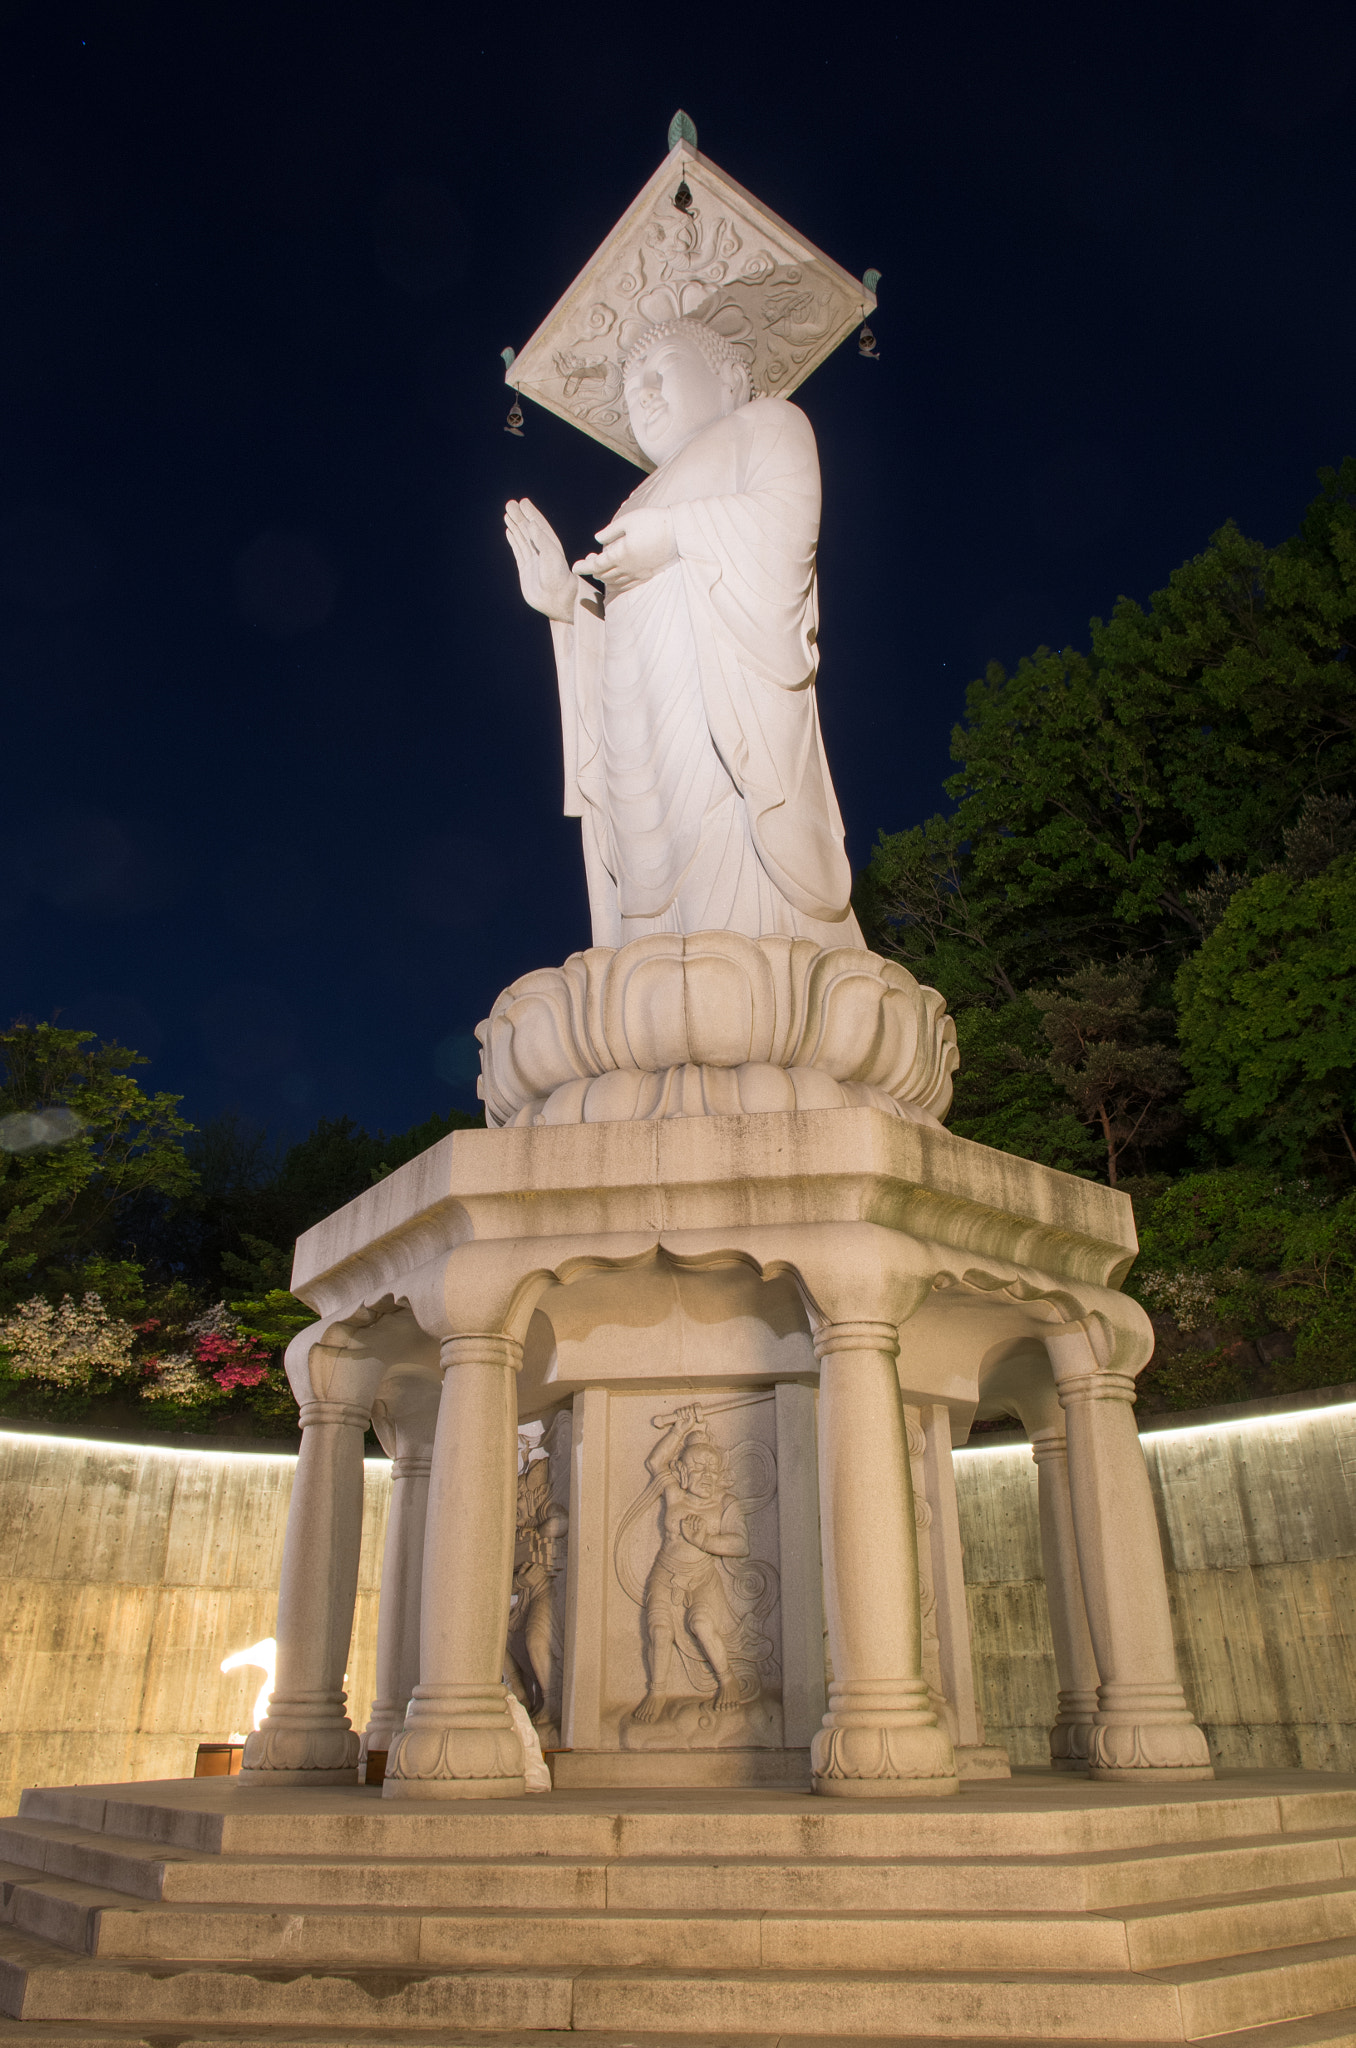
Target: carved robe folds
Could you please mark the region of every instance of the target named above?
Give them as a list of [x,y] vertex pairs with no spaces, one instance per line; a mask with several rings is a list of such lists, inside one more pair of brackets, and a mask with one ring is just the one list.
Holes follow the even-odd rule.
[[863,944],[850,904],[851,871],[820,731],[815,688],[818,660],[815,562],[821,485],[813,433],[805,416],[785,399],[756,399],[709,426],[644,481],[622,507],[664,508],[671,514],[678,555],[653,576],[606,601],[583,585],[572,625],[553,624],[562,707],[566,815],[581,816],[594,945],[614,947],[650,933],[716,930],[813,938],[826,947]]

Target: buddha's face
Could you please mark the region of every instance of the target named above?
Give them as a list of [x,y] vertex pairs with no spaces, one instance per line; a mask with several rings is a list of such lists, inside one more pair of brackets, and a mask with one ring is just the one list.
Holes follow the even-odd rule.
[[677,452],[701,429],[734,410],[740,398],[737,373],[713,370],[696,341],[680,333],[662,338],[640,359],[627,367],[624,389],[632,429],[643,452],[657,467]]

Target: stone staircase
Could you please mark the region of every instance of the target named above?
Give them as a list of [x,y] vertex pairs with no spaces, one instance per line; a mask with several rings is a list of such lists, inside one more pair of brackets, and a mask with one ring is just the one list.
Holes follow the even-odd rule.
[[606,2042],[762,2048],[809,2041],[1159,2043],[1219,2037],[1255,2048],[1356,2048],[1356,1779],[1303,1773],[1240,1773],[1186,1788],[1102,1786],[1032,1771],[937,1802],[822,1801],[797,1792],[561,1792],[524,1801],[392,1805],[364,1787],[310,1793],[250,1792],[221,1780],[31,1791],[0,1831],[0,2041],[206,2043],[543,2043],[570,2029]]

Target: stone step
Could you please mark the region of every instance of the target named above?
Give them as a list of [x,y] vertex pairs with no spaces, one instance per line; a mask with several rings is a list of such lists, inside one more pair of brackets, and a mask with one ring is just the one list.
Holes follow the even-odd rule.
[[380,1969],[223,1964],[213,1968],[57,1956],[50,1945],[6,1930],[0,1938],[0,2011],[11,2018],[178,2029],[200,2026],[399,2029],[465,2028],[504,2035],[518,2029],[676,2033],[692,2040],[736,2033],[936,2036],[964,2040],[1167,2042],[1189,2040],[1341,2008],[1356,2001],[1356,1942],[1333,1942],[1142,1974],[1104,1972],[745,1969]]
[[88,1957],[61,1957],[48,1943],[0,1929],[0,2015],[29,2022],[62,2021],[181,2030],[185,2027],[349,2027],[387,2030],[463,2028],[489,2034],[525,2029],[557,2032],[571,2028],[573,1980],[569,1972],[382,1970],[231,1966],[208,1968],[106,1964]]
[[1339,1883],[1356,1877],[1356,1837],[1321,1835],[1271,1838],[1204,1849],[1154,1850],[1055,1859],[1021,1858],[794,1861],[641,1859],[604,1866],[607,1906],[661,1910],[690,1901],[696,1887],[705,1905],[717,1910],[924,1910],[1005,1911],[1039,1907],[1057,1911],[1097,1910],[1177,1901],[1300,1884]]
[[544,1855],[496,1858],[240,1857],[194,1854],[49,1823],[0,1822],[0,1854],[16,1877],[33,1870],[149,1900],[305,1907],[355,1905],[444,1908],[685,1910],[698,1895],[704,1907],[718,1911],[911,1910],[1003,1911],[1034,1907],[1060,1911],[1095,1910],[1303,1884],[1334,1883],[1356,1875],[1356,1833],[1287,1834],[1202,1845],[1086,1853],[1054,1859],[1026,1857],[856,1859],[663,1857],[581,1861]]
[[1180,1996],[1185,2038],[1193,2040],[1271,2021],[1285,2020],[1336,2009],[1356,2002],[1356,1941],[1340,1940],[1254,1953],[1226,1960],[1201,1962],[1153,1972],[1159,1981],[1175,1985]]
[[[1356,1880],[1261,1890],[1249,1893],[1120,1909],[1112,1923],[1125,1931],[1128,1967],[1139,1972],[1287,1948],[1356,1941]],[[1093,1914],[1088,1920],[1112,1918],[1108,1914]]]
[[[205,2024],[173,2035],[173,2048],[563,2048],[561,2033],[515,2029],[497,2036],[457,2029],[432,2034],[422,2029],[326,2028],[322,2035],[309,2028],[222,2029]],[[1209,2048],[1356,2048],[1356,2007],[1340,2012],[1215,2036]],[[142,2027],[11,2021],[0,2017],[0,2042],[68,2044],[68,2048],[166,2048],[164,2034],[149,2035]],[[838,2034],[752,2034],[723,2031],[718,2038],[720,2048],[858,2048],[863,2037]],[[590,2032],[587,2048],[694,2048],[692,2034],[630,2032]],[[954,2037],[891,2036],[889,2048],[954,2048]],[[968,2048],[1010,2048],[1013,2037],[970,2037]],[[1105,2043],[1083,2039],[1064,2041],[1060,2048],[1105,2048]],[[1119,2048],[1158,2048],[1143,2041],[1119,2043]]]
[[679,1968],[698,1964],[703,1970],[799,1969],[809,1971],[974,1968],[1012,1970],[1129,1969],[1125,1925],[1081,1915],[769,1915],[714,1913],[344,1913],[246,1913],[215,1908],[110,1909],[101,1895],[59,1885],[16,1890],[12,1922],[16,1929],[70,1951],[110,1961],[345,1964],[366,1968]]
[[990,1970],[1147,1970],[1318,1941],[1356,1939],[1356,1884],[1305,1886],[1200,1902],[1097,1912],[944,1912],[736,1913],[706,1909],[441,1912],[409,1908],[254,1911],[216,1905],[127,1905],[121,1896],[66,1879],[11,1885],[3,1914],[16,1929],[72,1952],[120,1961],[349,1963],[356,1967],[672,1968],[698,1961],[703,1969],[908,1970],[958,1968]]
[[1050,1789],[1050,1773],[1029,1773],[995,1785],[981,1784],[950,1801],[826,1801],[792,1792],[717,1794],[556,1793],[529,1800],[420,1805],[384,1801],[374,1788],[307,1792],[304,1813],[284,1794],[221,1786],[222,1781],[180,1781],[130,1788],[44,1788],[23,1793],[21,1821],[44,1821],[200,1854],[350,1856],[481,1859],[546,1855],[590,1861],[665,1858],[679,1833],[685,1855],[702,1858],[966,1858],[1088,1854],[1356,1828],[1356,1786],[1314,1790],[1312,1774],[1292,1774],[1301,1783],[1295,1791],[1240,1792],[1229,1776],[1168,1798],[1147,1787],[1114,1788],[1125,1796],[1108,1801],[1105,1788],[1073,1779]]
[[1356,2001],[1356,1943],[1334,1943],[1303,1952],[1283,1951],[1173,1971],[1114,1977],[1098,1973],[852,1973],[812,1975],[791,1972],[689,1975],[598,1971],[575,1979],[572,2022],[576,2030],[687,2027],[696,2035],[773,2026],[787,2032],[837,2031],[857,2035],[941,2034],[964,2040],[987,2034],[1019,2040],[1062,2041],[1089,2036],[1103,2040],[1192,2040],[1272,2019],[1296,2018]]

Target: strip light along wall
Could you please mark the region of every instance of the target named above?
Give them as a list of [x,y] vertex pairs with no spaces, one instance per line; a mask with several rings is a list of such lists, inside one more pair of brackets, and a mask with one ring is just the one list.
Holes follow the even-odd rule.
[[[115,1444],[106,1440],[0,1430],[0,1446],[38,1444],[115,1456],[150,1454],[174,1458],[197,1457],[239,1462],[247,1460],[296,1464],[296,1453],[201,1449],[140,1443]],[[1225,1430],[1241,1430],[1315,1421],[1337,1416],[1356,1417],[1356,1401],[1257,1416],[1243,1416],[1178,1427],[1168,1426],[1140,1431],[1141,1440],[1198,1436]],[[1026,1440],[998,1444],[970,1443],[955,1450],[954,1457],[1029,1452],[1030,1444]],[[364,1470],[389,1473],[391,1462],[388,1458],[364,1459]]]
[[[1174,1427],[1170,1425],[1140,1431],[1141,1440],[1181,1438],[1212,1434],[1222,1430],[1244,1430],[1256,1428],[1271,1428],[1285,1424],[1314,1422],[1332,1417],[1356,1415],[1356,1403],[1347,1402],[1283,1412],[1226,1418],[1210,1422]],[[996,1455],[1004,1452],[1025,1453],[1031,1449],[1027,1441],[997,1444],[971,1443],[956,1450],[953,1456]]]
[[[152,1454],[172,1458],[210,1458],[235,1463],[250,1461],[287,1463],[293,1466],[297,1461],[297,1453],[204,1449],[146,1443],[117,1443],[102,1439],[86,1439],[63,1435],[59,1436],[33,1431],[0,1431],[0,1446],[36,1444],[116,1456]],[[375,1472],[390,1472],[390,1460],[386,1458],[364,1459],[364,1467]]]

